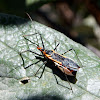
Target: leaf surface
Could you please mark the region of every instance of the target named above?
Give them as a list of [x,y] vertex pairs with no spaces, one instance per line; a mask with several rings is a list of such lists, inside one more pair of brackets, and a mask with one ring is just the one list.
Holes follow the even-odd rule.
[[[14,16],[4,14],[0,14],[0,100],[52,100],[56,100],[54,99],[61,100],[86,100],[99,100],[100,98],[100,58],[99,58],[93,53],[89,50],[81,45],[73,41],[61,33],[55,30],[36,22],[31,22],[21,18]],[[40,54],[35,45],[29,42],[23,38],[23,35],[35,34],[33,33],[38,33],[42,34],[43,41],[45,46],[45,48],[50,50],[55,48],[55,42],[61,44],[57,47],[57,51],[60,55],[61,54],[68,50],[72,48],[76,51],[78,58],[76,56],[74,51],[71,51],[65,54],[64,56],[74,60],[74,62],[78,64],[81,67],[77,73],[76,78],[71,77],[67,77],[71,83],[69,84],[66,80],[65,82],[62,77],[62,73],[58,74],[56,73],[59,71],[56,67],[51,64],[46,64],[46,68],[41,79],[36,78],[34,75],[39,68],[43,63],[44,59],[37,57],[38,58],[34,57],[37,55],[27,52],[23,53],[22,55],[25,62],[25,66],[26,66],[33,63],[35,63],[33,65],[26,69],[22,66],[22,60],[19,54],[19,52],[21,52],[29,49],[35,52]],[[39,43],[40,47],[42,44],[39,34],[26,37],[35,43]],[[70,85],[72,86],[73,92],[72,94],[72,90],[68,89],[57,84],[54,76],[52,72],[53,72],[56,70],[55,74],[60,84],[70,88]],[[28,83],[24,84],[21,84],[20,80],[27,80],[28,77]],[[37,75],[40,76],[42,71],[42,68],[38,73]],[[41,60],[40,62],[36,63],[37,61]],[[74,83],[73,80],[77,80]],[[51,68],[47,67],[50,66]]]

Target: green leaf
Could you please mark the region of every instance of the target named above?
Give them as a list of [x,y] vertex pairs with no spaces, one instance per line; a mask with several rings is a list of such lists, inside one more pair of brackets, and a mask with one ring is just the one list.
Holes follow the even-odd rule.
[[[14,16],[4,14],[0,14],[0,77],[0,100],[56,100],[54,99],[61,100],[91,100],[99,100],[100,98],[100,58],[99,58],[93,53],[89,50],[81,45],[73,41],[61,33],[55,30],[36,22],[27,21],[27,20]],[[59,70],[54,66],[51,63],[46,65],[47,66],[45,70],[41,79],[36,78],[34,75],[38,69],[43,63],[43,59],[37,58],[35,58],[35,54],[34,54],[27,52],[23,53],[22,55],[25,61],[25,66],[30,65],[28,64],[34,63],[33,66],[30,67],[26,69],[22,66],[22,60],[19,54],[19,52],[26,51],[24,50],[30,49],[35,52],[40,54],[41,53],[37,50],[36,46],[24,39],[23,35],[35,34],[33,33],[38,33],[42,34],[42,36],[44,43],[46,49],[51,49],[55,48],[55,41],[60,44],[57,49],[57,53],[61,54],[68,50],[72,48],[76,51],[77,55],[81,62],[81,64],[78,60],[73,51],[71,51],[65,54],[65,56],[70,58],[74,60],[74,62],[81,66],[81,67],[77,73],[76,78],[76,82],[72,82],[75,81],[75,77],[68,77],[69,81],[71,82],[70,85],[69,84],[68,82],[63,80],[62,77],[62,73],[60,72],[59,76],[57,73]],[[30,36],[25,36],[32,41],[32,42],[37,43],[37,37],[38,39],[38,43],[42,46],[41,40],[39,36],[40,35],[34,35]],[[52,72],[55,68],[57,71],[55,74],[60,84],[70,88],[71,84],[73,90],[72,94],[72,90],[68,89],[57,84],[54,76]],[[21,79],[25,80],[26,78],[26,84],[21,84]],[[42,68],[38,73],[38,77],[41,73],[42,71]],[[41,61],[37,63],[35,63],[35,62],[39,60],[40,59]],[[54,68],[49,68],[48,66],[52,67],[53,66]]]

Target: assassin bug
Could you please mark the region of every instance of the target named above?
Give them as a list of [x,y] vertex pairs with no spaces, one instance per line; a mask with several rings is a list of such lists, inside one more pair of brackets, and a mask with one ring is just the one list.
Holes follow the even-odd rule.
[[[42,55],[39,54],[31,50],[27,50],[22,52],[23,54],[23,52],[27,52],[27,51],[37,55],[40,56],[44,57],[45,58],[47,59],[45,60],[50,60],[56,65],[54,66],[57,66],[64,74],[66,78],[66,79],[68,82],[71,88],[68,88],[72,90],[72,88],[67,77],[67,75],[71,76],[75,76],[76,74],[76,73],[80,67],[72,60],[62,55],[72,50],[73,50],[75,49],[71,49],[67,51],[62,54],[61,55],[55,52],[55,51],[57,48],[59,44],[57,45],[56,46],[53,50],[46,50],[44,44],[44,42],[43,42],[41,34],[39,34],[42,42],[42,46],[44,47],[40,47],[39,44],[37,44],[33,42],[27,38],[25,37],[27,36],[31,36],[29,35],[25,35],[23,36],[25,40],[26,40],[32,43],[33,44],[35,44],[38,50],[41,51]],[[46,61],[45,61],[41,67],[39,68],[35,74],[36,77],[36,75],[40,69],[43,67],[43,71],[42,72],[40,76],[40,77],[37,78],[41,78],[45,69],[45,65],[44,68],[43,65],[44,65],[48,62]],[[23,65],[24,67],[25,65],[24,60],[20,52],[21,59],[22,57]],[[33,65],[33,63],[25,67],[25,69]],[[60,84],[59,84],[57,79],[55,76],[57,84],[58,84],[62,86],[64,85]],[[38,34],[37,32],[36,34]],[[34,33],[33,35],[35,35]]]
[[[31,36],[29,35],[25,35],[23,36],[25,40],[29,41],[30,42],[37,47],[38,50],[41,51],[42,55],[35,52],[31,50],[27,50],[22,52],[27,52],[27,51],[37,55],[40,56],[44,57],[45,58],[47,59],[45,60],[50,60],[56,65],[54,66],[57,66],[65,75],[68,82],[69,83],[69,81],[67,77],[67,75],[71,76],[75,76],[76,74],[76,73],[80,67],[81,66],[79,66],[72,60],[64,56],[63,55],[69,51],[73,50],[75,49],[71,49],[67,51],[62,54],[59,54],[56,52],[55,51],[59,45],[58,43],[53,50],[46,50],[44,44],[44,42],[43,42],[41,34],[38,33],[34,34],[30,34],[33,35],[39,34],[40,36],[40,37],[42,44],[43,47],[40,47],[39,44],[33,42],[27,38],[25,37],[27,36]],[[46,61],[45,61],[41,67],[39,68],[35,74],[36,77],[36,75],[40,69],[43,67],[43,71],[42,72],[39,78],[41,78],[45,69],[45,65],[44,68],[43,65],[44,65],[48,62]],[[24,60],[20,52],[21,59],[22,57],[23,65],[24,66],[25,65]],[[34,64],[31,64],[26,67],[25,68],[25,69],[33,65]],[[56,77],[55,76],[57,83],[58,84],[59,84]],[[72,88],[70,84],[68,85],[70,85],[72,91]],[[28,15],[30,19],[31,19],[29,15]]]

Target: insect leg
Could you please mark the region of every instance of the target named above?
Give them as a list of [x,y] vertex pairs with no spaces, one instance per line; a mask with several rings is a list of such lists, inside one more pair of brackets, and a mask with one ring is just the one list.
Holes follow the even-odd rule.
[[26,50],[26,51],[24,51],[20,53],[19,54],[22,60],[23,64],[23,66],[25,69],[33,65],[34,64],[38,63],[39,61],[36,62],[29,65],[25,67],[25,62],[22,56],[22,53],[27,52],[27,51],[33,53],[39,56],[43,56],[30,50]]
[[27,51],[23,51],[22,53],[26,52],[30,52],[39,56],[44,56],[42,55],[41,55],[35,52],[30,50],[25,50]]
[[23,58],[21,53],[19,53],[19,54],[21,58],[23,63],[23,66],[25,69],[24,65],[25,67],[25,62]]
[[82,68],[83,66],[80,60],[79,59],[79,58],[76,52],[72,47],[71,49],[70,49],[62,54],[63,55],[68,52],[72,50],[73,50],[76,56],[78,61],[81,65]]
[[[24,36],[29,36],[33,35],[38,34],[40,35],[40,37],[42,44],[44,50],[45,48],[44,44],[41,34],[39,33],[34,33],[36,34],[26,35],[23,36],[24,38],[25,39],[32,43],[32,44],[36,44],[34,45],[38,46],[40,45],[33,42]],[[38,41],[37,40],[37,42],[38,42]]]
[[35,44],[36,46],[40,46],[39,45],[33,42],[24,36],[29,36],[27,35],[22,36],[24,37],[24,39],[32,43],[33,44]]
[[[37,71],[34,76],[38,77],[40,79],[42,76],[44,72],[46,66],[44,66],[47,63],[47,61],[43,62],[42,66]],[[42,67],[43,67],[43,69],[41,75],[38,77],[38,76],[36,76],[36,75]],[[44,67],[43,66],[44,66]]]
[[[72,90],[73,93],[73,91],[69,81],[67,77],[67,74],[65,74],[65,71],[63,66],[58,66],[61,67],[63,70],[63,74],[64,72],[65,77],[68,82],[70,86],[70,88],[67,87],[59,83],[58,82],[57,78],[56,78],[55,74],[54,74],[57,84],[69,89]],[[68,63],[67,67],[69,65]]]
[[45,49],[44,43],[42,38],[41,34],[38,33],[40,36],[42,43],[43,49]]
[[[70,49],[62,54],[63,55],[72,50],[74,51],[77,58],[80,63],[81,63],[78,57],[77,54],[73,48]],[[81,64],[81,65],[82,65],[83,64]]]
[[56,83],[61,86],[71,90],[71,88],[69,88],[59,83],[55,74],[53,74],[56,80]]
[[71,85],[68,79],[67,74],[66,75],[63,67],[63,71],[67,81],[68,81],[70,88],[72,91],[73,92]]
[[54,51],[55,51],[59,45],[59,43],[55,46]]
[[62,54],[60,55],[63,55],[72,50],[75,50],[71,48],[72,49],[70,49]]
[[34,45],[39,46],[38,39],[37,40],[37,44],[33,42],[27,38],[25,37],[28,36],[36,35],[36,39],[37,37],[37,35],[36,34],[37,34],[41,35],[39,33],[33,33],[35,34],[24,35],[23,34],[24,39],[32,43],[32,44],[36,44]]
[[31,66],[38,63],[39,61],[40,63],[40,60],[36,62],[29,65],[23,68],[25,68],[26,69]]

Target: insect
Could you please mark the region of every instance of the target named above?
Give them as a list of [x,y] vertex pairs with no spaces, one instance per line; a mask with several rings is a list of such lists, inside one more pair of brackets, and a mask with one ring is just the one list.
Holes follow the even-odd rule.
[[[37,33],[31,35],[34,35],[39,34],[40,36],[41,41],[42,45],[42,47],[39,46],[39,44],[33,42],[27,38],[25,37],[27,36],[31,36],[29,35],[25,35],[23,36],[25,40],[29,41],[30,42],[37,47],[37,49],[42,53],[40,54],[39,54],[31,50],[27,50],[22,52],[27,52],[27,51],[37,55],[40,56],[44,57],[44,58],[47,60],[43,62],[43,64],[37,71],[35,74],[36,77],[36,73],[37,74],[39,70],[43,67],[43,69],[42,73],[41,73],[40,77],[37,78],[41,78],[45,69],[45,66],[44,67],[42,66],[44,65],[46,64],[48,60],[51,60],[55,65],[56,66],[64,73],[68,82],[69,82],[68,77],[67,79],[67,75],[72,76],[76,76],[76,74],[78,70],[78,69],[81,67],[72,60],[64,56],[63,55],[68,52],[72,50],[76,51],[74,49],[70,49],[62,54],[60,54],[56,52],[55,51],[59,45],[59,43],[57,44],[53,50],[49,50],[45,49],[44,42],[43,42],[41,34]],[[22,57],[23,65],[24,67],[25,65],[24,60],[21,53],[20,52],[21,59]],[[26,68],[25,66],[25,69],[33,65],[32,63],[30,66],[29,64]],[[57,80],[57,79],[56,77],[57,84],[59,84]],[[69,84],[71,88],[72,91],[72,88],[70,84]]]
[[[36,73],[37,74],[39,70],[43,67],[43,71],[42,72],[42,73],[39,78],[41,78],[45,69],[45,66],[44,67],[42,66],[44,65],[47,63],[47,60],[51,60],[55,65],[56,66],[65,74],[67,81],[68,81],[67,75],[74,76],[76,75],[76,73],[80,67],[81,66],[79,66],[72,60],[64,56],[63,55],[68,52],[72,50],[73,50],[75,49],[71,49],[67,51],[62,54],[61,55],[54,51],[57,49],[57,48],[59,44],[57,44],[53,50],[49,50],[45,49],[44,42],[43,42],[41,34],[39,34],[41,39],[42,45],[44,47],[40,47],[39,44],[37,44],[33,42],[27,38],[25,37],[30,35],[23,36],[25,40],[26,40],[32,43],[33,44],[35,44],[38,50],[41,51],[42,55],[35,52],[31,50],[22,51],[25,52],[27,51],[37,55],[40,56],[44,57],[46,60],[40,68],[39,68],[35,74],[36,77]],[[23,63],[23,67],[25,64],[24,63],[24,59],[23,58],[21,54],[21,56]],[[25,69],[33,65],[33,64],[26,66]],[[36,34],[38,34],[37,32]],[[35,35],[34,33],[33,35]],[[58,84],[58,81],[57,82]]]

